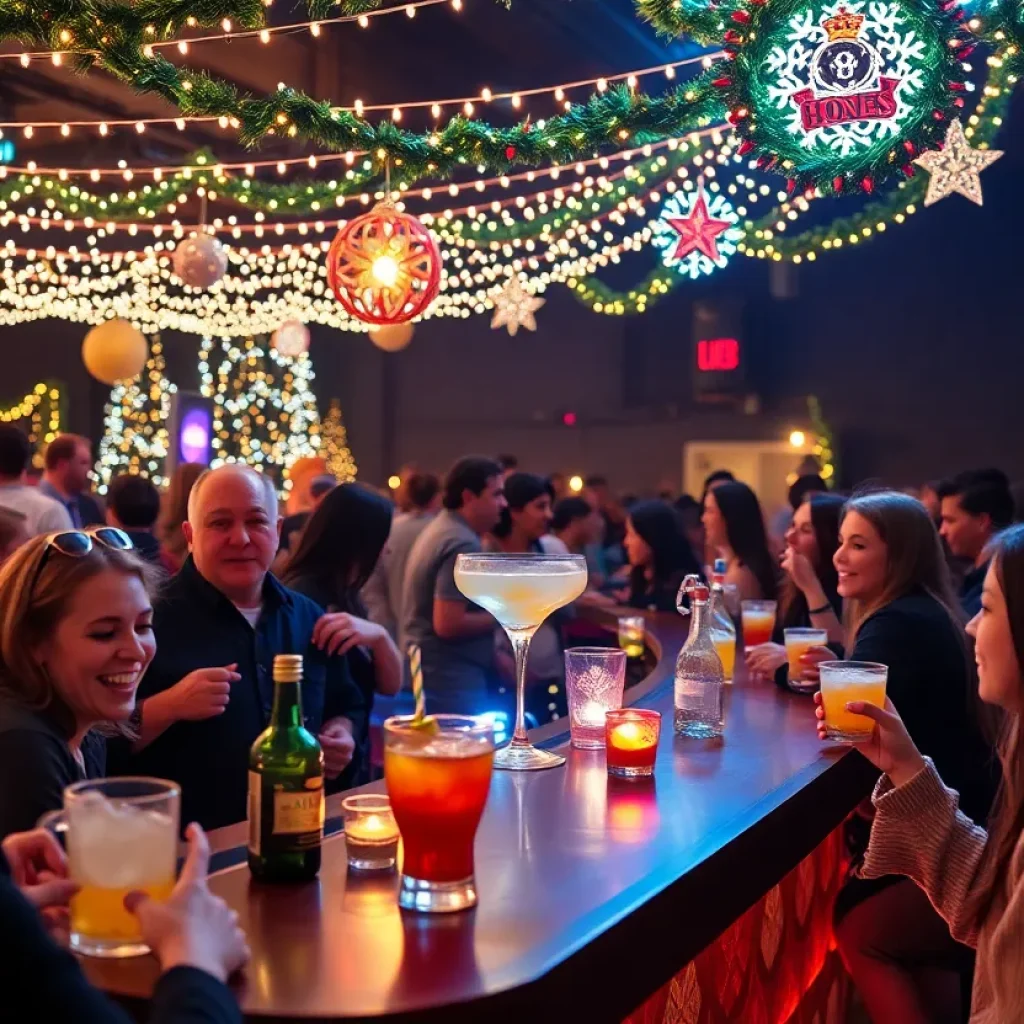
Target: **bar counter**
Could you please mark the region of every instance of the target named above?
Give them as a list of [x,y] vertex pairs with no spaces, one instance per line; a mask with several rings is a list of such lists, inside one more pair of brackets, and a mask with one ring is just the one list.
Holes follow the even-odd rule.
[[[653,781],[608,779],[603,752],[568,749],[568,722],[555,722],[533,733],[535,743],[568,754],[566,767],[531,773],[496,772],[475,847],[479,907],[457,915],[400,913],[396,903],[397,876],[348,876],[338,797],[328,801],[328,824],[318,885],[273,887],[252,884],[245,862],[245,824],[213,832],[212,888],[239,912],[254,955],[238,991],[247,1019],[261,1021],[366,1019],[407,1022],[513,1020],[528,1012],[538,1020],[619,1022],[733,1020],[790,1021],[829,953],[828,905],[819,907],[816,937],[810,936],[811,904],[837,888],[841,866],[837,826],[869,791],[875,773],[861,756],[817,740],[811,699],[740,678],[726,689],[726,732],[722,741],[696,741],[673,736],[673,664],[686,635],[686,623],[677,616],[648,614],[648,645],[657,661],[648,677],[627,691],[627,703],[662,711],[663,729]],[[91,981],[130,1006],[145,1002],[158,974],[150,957],[120,962],[82,960]],[[753,958],[771,968],[786,955],[790,973],[785,993],[754,995]],[[804,941],[787,954],[784,944],[784,895],[792,891]]]

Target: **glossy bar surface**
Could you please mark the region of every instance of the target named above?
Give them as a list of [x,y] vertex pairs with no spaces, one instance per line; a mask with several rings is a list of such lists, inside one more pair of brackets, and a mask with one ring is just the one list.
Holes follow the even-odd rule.
[[[496,772],[475,847],[479,907],[460,914],[427,916],[398,911],[396,875],[363,879],[347,875],[344,840],[336,833],[325,841],[320,881],[306,886],[263,887],[251,881],[244,859],[244,824],[215,832],[212,888],[238,910],[254,955],[238,993],[248,1019],[443,1021],[505,1020],[547,1005],[567,1008],[565,1019],[620,1021],[814,849],[870,789],[875,773],[858,753],[817,740],[811,698],[747,681],[741,670],[726,692],[726,731],[722,741],[693,741],[672,733],[672,675],[676,653],[686,637],[685,621],[673,616],[648,615],[648,642],[659,660],[650,676],[626,693],[626,703],[662,711],[663,729],[653,781],[608,779],[603,751],[570,749],[567,720],[534,731],[533,741],[567,756],[566,767],[533,773]],[[129,1003],[148,997],[159,972],[154,960],[146,958],[122,963],[84,961],[90,980]],[[340,798],[333,798],[327,816],[337,817]]]

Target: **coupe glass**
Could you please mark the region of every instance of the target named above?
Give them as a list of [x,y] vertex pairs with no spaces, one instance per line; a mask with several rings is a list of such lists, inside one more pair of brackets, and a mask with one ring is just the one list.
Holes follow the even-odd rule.
[[513,770],[536,770],[564,764],[564,757],[534,748],[529,740],[525,724],[525,691],[528,653],[533,634],[551,613],[577,599],[585,590],[588,576],[585,557],[578,555],[525,554],[521,555],[480,553],[458,555],[455,569],[455,584],[467,598],[493,615],[505,630],[512,644],[516,665],[516,718],[513,737],[509,745],[497,752],[494,759],[494,768]]

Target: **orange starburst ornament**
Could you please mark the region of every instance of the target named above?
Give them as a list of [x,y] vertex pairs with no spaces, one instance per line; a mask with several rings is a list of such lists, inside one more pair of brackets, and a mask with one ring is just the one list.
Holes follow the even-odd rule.
[[353,219],[336,236],[327,254],[327,274],[330,287],[341,305],[352,317],[373,325],[390,325],[406,322],[425,312],[439,292],[442,259],[436,242],[428,229],[416,217],[400,212],[391,202],[383,201],[368,213]]

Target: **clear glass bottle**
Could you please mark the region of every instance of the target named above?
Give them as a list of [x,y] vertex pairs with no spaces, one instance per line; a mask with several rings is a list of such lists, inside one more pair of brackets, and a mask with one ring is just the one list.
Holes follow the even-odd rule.
[[678,735],[703,739],[721,736],[724,729],[723,687],[724,677],[722,662],[716,650],[712,635],[710,592],[706,584],[696,576],[687,576],[682,586],[680,600],[684,592],[690,599],[690,629],[688,638],[677,658],[674,685],[674,728]]
[[734,676],[737,636],[737,630],[729,611],[725,585],[726,563],[724,559],[715,559],[711,590],[711,631],[713,643],[722,663],[725,682],[731,684]]

